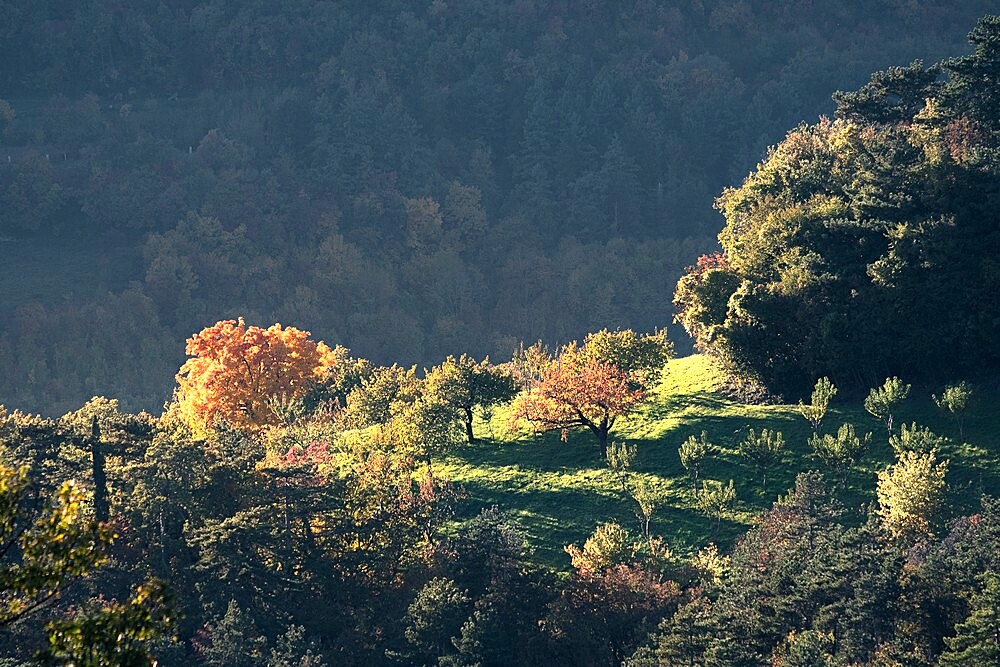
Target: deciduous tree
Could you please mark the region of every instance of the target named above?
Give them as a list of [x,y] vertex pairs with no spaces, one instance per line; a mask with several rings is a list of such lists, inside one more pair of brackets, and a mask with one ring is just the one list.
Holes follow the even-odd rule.
[[823,377],[817,381],[811,396],[811,401],[809,405],[803,404],[800,400],[799,407],[800,411],[814,429],[818,429],[826,413],[830,400],[837,394],[837,389],[827,377]]
[[766,491],[767,474],[770,468],[781,459],[784,453],[785,443],[782,433],[764,428],[758,434],[752,427],[738,448],[739,454],[749,463],[755,467],[760,475],[762,488]]
[[675,582],[663,579],[657,572],[638,564],[617,564],[598,572],[580,572],[573,576],[559,598],[550,605],[550,611],[543,624],[550,634],[558,654],[551,664],[621,665],[624,660],[662,619],[672,614],[680,601],[680,590]]
[[904,423],[900,425],[899,432],[890,436],[889,443],[896,455],[900,456],[903,452],[909,451],[921,454],[926,454],[934,450],[946,441],[946,439],[933,433],[929,428],[922,427],[913,422],[909,426]]
[[616,522],[611,522],[598,525],[593,533],[584,543],[582,548],[572,545],[567,545],[564,549],[570,556],[573,566],[581,573],[595,574],[615,565],[632,563],[635,559],[637,551],[637,546],[628,531]]
[[716,532],[721,525],[722,519],[732,506],[736,498],[736,493],[733,480],[729,481],[728,485],[723,485],[722,481],[712,480],[704,480],[701,488],[697,493],[697,504],[702,511],[716,519]]
[[856,433],[853,424],[845,423],[838,430],[836,435],[825,434],[823,435],[815,434],[808,440],[815,456],[827,467],[836,472],[841,482],[844,483],[851,466],[859,460],[863,455],[871,441],[871,432],[860,438]]
[[651,532],[650,525],[655,512],[665,504],[665,498],[662,492],[648,478],[635,476],[628,488],[628,492],[635,504],[635,513],[643,536],[652,553],[657,552],[661,546],[659,538],[654,538]]
[[618,419],[629,414],[644,401],[658,379],[664,365],[672,353],[672,346],[663,332],[647,335],[639,335],[630,330],[612,332],[606,330],[587,336],[582,346],[572,342],[563,349],[558,359],[543,370],[540,379],[515,402],[514,419],[527,421],[543,429],[564,429],[583,426],[590,430],[598,441],[602,457],[606,457],[608,435]]
[[186,352],[191,358],[182,366],[178,375],[178,401],[184,414],[194,423],[205,427],[223,423],[241,429],[255,429],[278,422],[277,417],[267,404],[276,397],[298,397],[303,395],[334,361],[332,350],[322,342],[310,341],[308,332],[276,324],[266,329],[248,325],[241,319],[221,321],[188,339]]
[[50,622],[46,628],[49,644],[41,656],[47,663],[83,667],[104,667],[119,666],[138,667],[158,664],[151,653],[151,645],[168,637],[176,624],[172,603],[163,584],[157,581],[151,581],[137,587],[130,599],[124,603],[114,602],[104,605],[91,605],[67,619]]
[[416,367],[406,369],[395,364],[391,366],[375,368],[361,383],[348,394],[346,399],[348,420],[353,427],[364,428],[378,424],[385,424],[405,407],[416,402],[420,395],[420,381],[416,374]]
[[943,411],[951,415],[956,421],[959,431],[959,437],[964,439],[964,421],[972,396],[972,387],[965,381],[945,387],[941,395],[932,395],[935,404]]
[[681,446],[678,451],[681,463],[687,473],[693,488],[696,488],[703,463],[706,457],[715,450],[715,446],[707,440],[707,433],[703,431],[700,437],[690,436]]
[[15,468],[0,465],[0,543],[3,559],[0,563],[0,628],[38,610],[58,597],[67,583],[90,574],[92,570],[106,560],[106,548],[112,540],[112,528],[89,519],[86,509],[87,499],[81,488],[73,482],[64,482],[51,498],[39,500],[30,481],[27,467]]
[[875,417],[885,422],[889,435],[893,434],[893,423],[894,413],[904,400],[908,397],[911,385],[905,384],[897,377],[887,378],[881,387],[872,388],[864,403],[865,409]]
[[606,457],[609,468],[618,479],[622,487],[622,492],[628,494],[628,483],[632,473],[631,468],[636,459],[637,447],[635,444],[624,442],[612,442],[608,447]]
[[913,451],[903,451],[896,463],[878,474],[877,494],[879,505],[878,513],[886,530],[893,536],[908,542],[933,535],[935,526],[943,507],[946,485],[945,481],[948,465],[947,461],[937,462],[934,451],[923,454]]
[[508,403],[516,396],[518,389],[517,384],[512,375],[502,368],[490,365],[488,358],[479,363],[463,353],[460,357],[449,356],[443,363],[427,372],[423,387],[424,393],[437,399],[459,411],[464,422],[466,437],[470,444],[474,442],[473,420],[475,408],[489,409],[497,405]]

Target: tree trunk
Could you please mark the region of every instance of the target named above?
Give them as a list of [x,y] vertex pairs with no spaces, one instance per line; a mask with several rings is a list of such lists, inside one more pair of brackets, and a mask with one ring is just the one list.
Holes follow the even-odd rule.
[[292,539],[289,512],[289,506],[288,491],[285,487],[283,495],[283,514],[284,534],[285,552],[284,557],[288,560],[282,564],[284,571],[292,561]]
[[610,428],[603,424],[600,426],[593,429],[593,431],[598,440],[602,458],[607,460],[608,441],[609,429]]
[[109,520],[109,513],[107,483],[105,468],[105,459],[100,443],[101,434],[96,415],[92,418],[92,431],[90,440],[92,461],[92,472],[94,484],[94,502],[95,516],[97,520],[103,522]]
[[473,444],[475,440],[473,429],[473,412],[471,407],[465,407],[464,410],[466,419],[465,422],[467,440],[469,444]]
[[159,542],[160,560],[163,576],[165,578],[169,575],[169,569],[168,560],[166,554],[166,535],[165,524],[162,509],[158,514],[158,520],[160,537]]
[[312,531],[310,517],[307,512],[302,512],[301,518],[305,540],[308,549],[310,553],[315,549],[315,538]]

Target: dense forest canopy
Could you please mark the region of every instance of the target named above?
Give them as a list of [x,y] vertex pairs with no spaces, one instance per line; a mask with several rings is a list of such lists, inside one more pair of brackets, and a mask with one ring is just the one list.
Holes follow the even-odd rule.
[[738,378],[761,382],[773,389],[800,389],[824,374],[857,389],[893,373],[937,381],[962,372],[990,373],[1000,364],[994,344],[1000,334],[1000,291],[998,215],[1000,208],[1000,108],[996,91],[1000,85],[1000,20],[991,17],[980,21],[969,37],[976,52],[925,68],[917,63],[880,72],[856,92],[836,94],[836,118],[793,130],[738,188],[728,188],[716,202],[727,223],[719,238],[725,253],[703,258],[678,284],[679,318],[700,345]]
[[[1000,665],[1000,462],[997,369],[1000,134],[1000,15],[980,18],[970,36],[973,51],[928,67],[908,57],[961,53],[952,31],[979,3],[580,3],[435,1],[427,4],[179,2],[0,5],[0,128],[8,160],[0,168],[0,243],[6,256],[0,351],[0,425],[0,665],[314,667],[333,665],[668,667],[994,667]],[[767,144],[777,121],[793,127],[748,176],[716,199],[725,222],[714,253],[712,214],[700,204]],[[829,90],[882,61],[902,62],[834,95],[835,116],[806,124]],[[704,355],[675,356],[670,304]],[[741,400],[734,387],[799,392],[799,404]]]
[[694,0],[682,2],[429,1],[425,2],[48,2],[0,2],[0,278],[0,400],[57,414],[99,393],[119,396],[126,407],[158,409],[167,398],[186,335],[221,318],[242,315],[258,323],[293,322],[380,363],[435,363],[457,350],[506,359],[521,338],[562,343],[608,325],[652,329],[670,321],[672,286],[695,255],[712,251],[720,222],[710,203],[722,188],[740,178],[788,128],[834,110],[830,91],[855,89],[874,69],[961,53],[968,28],[994,5],[987,1],[835,3]]

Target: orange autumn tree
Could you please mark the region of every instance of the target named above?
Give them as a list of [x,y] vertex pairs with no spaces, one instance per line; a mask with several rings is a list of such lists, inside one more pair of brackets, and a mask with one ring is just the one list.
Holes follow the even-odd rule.
[[313,381],[320,379],[327,368],[335,362],[335,354],[325,343],[309,340],[310,332],[275,324],[267,329],[249,326],[241,319],[218,322],[188,339],[185,353],[190,356],[177,375],[179,385],[178,400],[180,410],[191,423],[206,426],[224,423],[239,429],[250,430],[277,423],[279,419],[270,406],[274,399],[294,399],[302,396]]
[[609,433],[618,419],[627,415],[646,399],[649,392],[659,380],[664,365],[672,354],[673,347],[663,331],[641,336],[631,330],[613,331],[603,330],[587,336],[582,346],[574,342],[564,347],[557,358],[546,364],[537,380],[531,382],[515,403],[513,413],[514,424],[525,421],[542,430],[579,428],[587,428],[597,439],[602,455],[606,456]]

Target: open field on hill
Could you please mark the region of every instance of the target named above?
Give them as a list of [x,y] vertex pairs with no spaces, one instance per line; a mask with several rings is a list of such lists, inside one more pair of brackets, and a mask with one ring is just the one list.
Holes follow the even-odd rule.
[[[822,467],[812,455],[807,441],[813,430],[795,405],[748,405],[722,394],[719,375],[704,356],[694,355],[670,361],[653,399],[641,411],[614,428],[613,439],[637,444],[636,472],[648,477],[663,493],[666,502],[653,521],[653,530],[663,536],[677,553],[694,550],[713,540],[725,548],[752,523],[754,516],[787,491],[798,472]],[[562,546],[582,542],[599,522],[614,520],[636,529],[632,501],[623,496],[618,480],[601,458],[594,438],[585,431],[570,432],[564,443],[558,431],[537,434],[508,432],[508,415],[499,411],[490,423],[476,424],[481,443],[459,448],[443,462],[444,471],[467,491],[462,517],[494,504],[513,513],[527,530],[540,559],[557,570],[570,567]],[[974,511],[980,494],[1000,491],[1000,447],[996,435],[1000,422],[993,390],[979,388],[965,426],[965,442],[959,442],[957,425],[935,407],[930,395],[939,387],[914,387],[896,419],[896,424],[916,422],[949,439],[938,454],[950,461],[948,483],[954,512]],[[854,423],[860,433],[873,432],[869,453],[852,472],[845,488],[838,491],[841,500],[861,521],[863,509],[875,501],[876,473],[894,460],[883,425],[863,409],[861,397],[844,398],[836,396],[820,429],[832,433],[844,422]],[[695,495],[676,451],[686,438],[705,431],[719,450],[706,464],[702,478],[735,481],[738,497],[735,511],[717,530],[714,520],[698,511]],[[780,430],[786,438],[786,454],[769,475],[765,492],[752,469],[735,452],[748,427]]]

